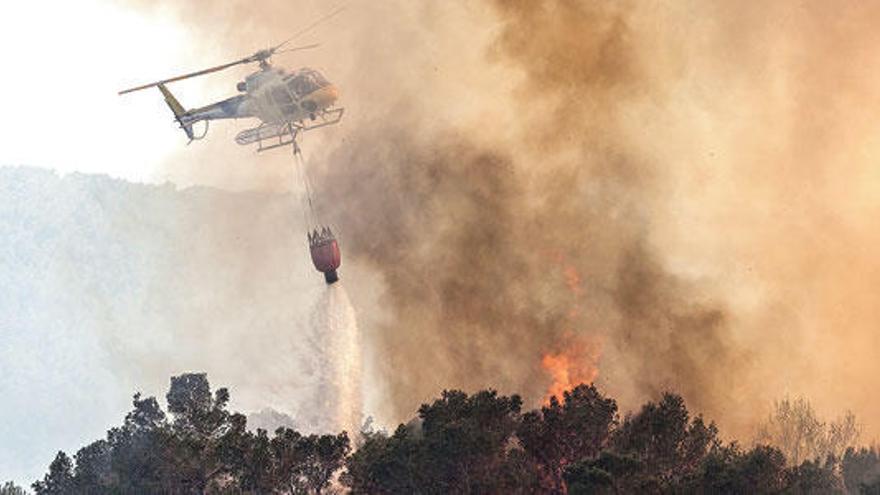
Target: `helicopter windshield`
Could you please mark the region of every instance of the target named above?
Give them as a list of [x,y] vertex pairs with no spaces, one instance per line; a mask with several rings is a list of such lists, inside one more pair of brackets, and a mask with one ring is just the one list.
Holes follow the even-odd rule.
[[300,98],[320,88],[328,85],[330,83],[319,73],[310,69],[302,69],[287,79],[287,85],[291,92],[298,98]]

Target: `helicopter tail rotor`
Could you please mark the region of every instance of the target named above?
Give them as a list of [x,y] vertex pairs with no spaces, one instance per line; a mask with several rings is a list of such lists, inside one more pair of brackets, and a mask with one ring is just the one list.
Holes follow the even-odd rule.
[[191,122],[186,122],[184,119],[186,111],[173,94],[168,90],[164,84],[161,83],[157,85],[164,97],[166,103],[173,113],[177,121],[186,134],[190,141],[195,139]]

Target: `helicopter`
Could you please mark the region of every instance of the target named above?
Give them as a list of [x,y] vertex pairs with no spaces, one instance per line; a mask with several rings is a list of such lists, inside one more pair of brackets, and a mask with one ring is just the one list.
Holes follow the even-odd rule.
[[[289,71],[270,65],[270,58],[277,53],[284,53],[313,48],[319,45],[307,45],[280,50],[297,36],[280,44],[235,61],[198,71],[119,91],[121,95],[154,87],[158,88],[177,122],[191,142],[207,136],[209,121],[223,119],[257,118],[261,121],[258,126],[239,132],[234,140],[240,145],[250,145],[256,143],[258,152],[289,145],[297,149],[296,139],[300,132],[335,124],[341,120],[345,108],[334,106],[338,99],[338,89],[318,71],[308,68]],[[241,94],[204,106],[187,110],[167,88],[167,84],[220,71],[239,65],[257,63],[260,68],[246,77],[235,86]],[[198,135],[194,131],[194,124],[205,122],[204,131]]]
[[[257,152],[290,145],[300,170],[304,169],[302,153],[297,143],[297,137],[301,132],[338,123],[344,112],[344,108],[334,106],[338,99],[338,89],[317,71],[305,67],[291,72],[270,65],[270,58],[276,54],[312,48],[319,45],[307,45],[283,49],[291,41],[343,10],[342,6],[280,44],[228,63],[120,91],[120,95],[155,87],[160,91],[177,122],[191,142],[207,136],[209,121],[223,119],[256,118],[260,120],[259,126],[240,131],[234,138],[239,145],[257,144]],[[168,88],[167,84],[224,70],[235,66],[257,62],[259,69],[246,77],[235,86],[241,94],[204,106],[186,110]],[[314,208],[307,180],[303,172],[308,208],[306,215],[315,229],[307,234],[311,258],[316,269],[324,274],[327,285],[337,282],[339,278],[337,271],[341,262],[341,255],[336,237],[328,226],[321,226]],[[205,122],[204,131],[198,135],[194,132],[194,124]]]

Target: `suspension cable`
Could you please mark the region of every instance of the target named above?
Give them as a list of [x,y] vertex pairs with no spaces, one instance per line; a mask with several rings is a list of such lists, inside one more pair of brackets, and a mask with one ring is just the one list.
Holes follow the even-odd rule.
[[294,167],[300,169],[294,172],[299,175],[299,179],[301,182],[305,191],[305,203],[303,211],[307,229],[309,230],[321,224],[313,202],[312,195],[312,186],[310,182],[308,174],[305,168],[305,161],[301,150],[294,140],[293,146],[294,162]]

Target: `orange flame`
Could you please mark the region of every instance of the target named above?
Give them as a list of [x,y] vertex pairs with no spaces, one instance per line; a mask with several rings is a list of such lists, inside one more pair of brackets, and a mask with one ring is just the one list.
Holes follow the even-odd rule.
[[[571,331],[565,333],[564,337],[556,348],[563,350],[556,352],[545,352],[542,357],[541,366],[550,376],[553,380],[547,391],[544,401],[546,406],[554,395],[561,400],[563,393],[582,383],[592,383],[598,375],[597,363],[601,352],[601,347],[598,341],[582,335],[575,336]],[[571,308],[567,314],[570,325],[574,325],[576,319],[581,315],[580,301],[583,294],[582,279],[576,268],[565,262],[564,257],[560,252],[553,258],[562,266],[562,275],[566,286],[571,294],[573,301]]]
[[544,401],[545,405],[549,403],[551,397],[555,396],[560,399],[563,397],[563,392],[567,391],[582,383],[591,383],[598,377],[598,369],[597,364],[601,349],[598,343],[582,341],[578,342],[570,342],[566,349],[557,353],[545,353],[541,362],[542,367],[550,375],[553,380],[547,391]]

